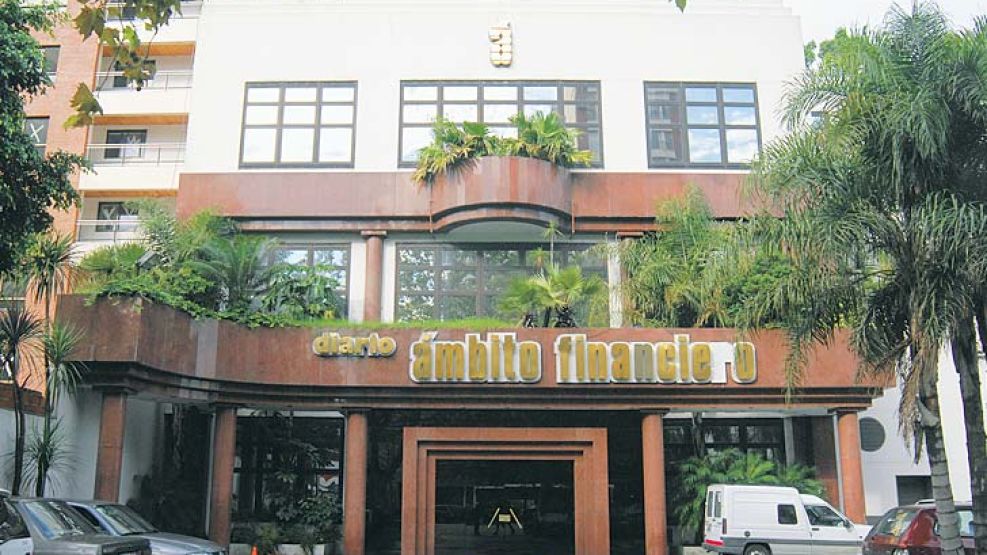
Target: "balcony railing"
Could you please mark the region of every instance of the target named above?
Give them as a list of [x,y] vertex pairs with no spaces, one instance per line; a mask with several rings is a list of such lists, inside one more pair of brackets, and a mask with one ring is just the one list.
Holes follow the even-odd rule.
[[89,145],[87,152],[88,159],[96,166],[161,165],[183,163],[185,153],[185,143],[147,143],[143,144],[97,144]]
[[[136,13],[134,9],[126,7],[125,2],[114,0],[110,0],[106,5],[109,20],[128,21],[136,19]],[[172,19],[191,18],[197,18],[200,16],[202,7],[202,0],[181,0],[181,14],[175,14]]]
[[[173,70],[171,71],[158,71],[154,73],[153,77],[142,84],[141,90],[149,89],[154,90],[187,89],[192,86],[193,70]],[[137,89],[135,83],[128,80],[122,71],[102,71],[97,74],[97,84],[103,92]]]
[[77,220],[77,238],[81,241],[94,241],[114,243],[125,242],[132,242],[139,239],[139,223],[135,217],[116,220],[89,220],[81,219]]

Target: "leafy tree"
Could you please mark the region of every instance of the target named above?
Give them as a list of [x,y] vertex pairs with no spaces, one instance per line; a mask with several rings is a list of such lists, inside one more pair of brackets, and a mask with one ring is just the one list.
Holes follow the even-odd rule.
[[34,235],[46,231],[53,222],[51,211],[69,209],[78,199],[69,177],[84,165],[82,157],[57,151],[46,156],[39,153],[25,129],[24,105],[25,99],[41,94],[50,82],[43,68],[43,56],[39,44],[30,35],[32,30],[50,30],[59,17],[57,5],[45,3],[24,7],[18,0],[0,0],[0,71],[0,274],[9,273],[15,269]]
[[[625,313],[633,323],[662,327],[734,327],[748,312],[748,305],[757,292],[773,288],[791,269],[784,259],[768,251],[751,247],[747,238],[751,232],[747,223],[725,224],[716,221],[702,193],[691,188],[684,197],[661,202],[657,208],[656,225],[658,232],[636,240],[625,240],[616,247],[627,272],[622,284]],[[775,319],[774,315],[766,314],[757,322],[769,326]]]
[[[798,386],[806,351],[816,342],[831,340],[836,329],[848,326],[864,373],[898,377],[903,388],[899,419],[905,434],[914,437],[919,455],[923,444],[931,466],[943,553],[961,554],[957,516],[950,489],[937,386],[939,350],[949,341],[959,369],[974,497],[975,531],[978,553],[987,553],[987,448],[975,359],[974,319],[983,321],[987,259],[987,212],[983,185],[987,163],[987,29],[982,25],[961,33],[954,32],[935,4],[919,2],[908,12],[893,7],[882,29],[851,32],[837,39],[820,63],[796,79],[787,95],[786,119],[795,131],[768,147],[756,169],[755,189],[786,217],[761,221],[765,246],[787,256],[794,268],[775,289],[761,294],[755,312],[783,315],[791,349],[787,369],[791,385]],[[821,121],[806,125],[808,116],[822,110]]]
[[800,465],[781,466],[757,453],[744,453],[736,448],[711,453],[705,456],[686,459],[674,470],[676,479],[671,482],[670,495],[675,516],[680,526],[684,527],[693,537],[702,528],[707,487],[712,484],[741,485],[770,485],[794,487],[803,493],[825,497],[824,485],[816,479],[813,468]]
[[26,377],[24,373],[25,362],[37,347],[37,342],[43,333],[43,323],[31,313],[16,308],[0,311],[0,368],[5,376],[11,380],[15,420],[15,436],[13,460],[14,472],[10,488],[11,495],[19,495],[22,483],[24,466],[26,428],[23,401],[23,390]]

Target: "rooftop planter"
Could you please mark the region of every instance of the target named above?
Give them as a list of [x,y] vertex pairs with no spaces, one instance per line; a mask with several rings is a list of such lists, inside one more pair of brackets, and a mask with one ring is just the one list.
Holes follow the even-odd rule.
[[487,156],[472,160],[455,171],[439,175],[431,185],[432,221],[437,229],[449,228],[469,222],[498,219],[525,221],[542,225],[554,222],[562,229],[570,228],[572,208],[571,182],[568,170],[543,160],[513,156]]
[[575,132],[565,128],[558,115],[538,113],[530,117],[520,114],[511,119],[517,130],[517,137],[500,137],[492,134],[484,124],[467,122],[457,124],[441,119],[434,123],[433,142],[419,151],[419,161],[413,179],[420,184],[431,188],[431,216],[433,225],[439,230],[464,223],[496,219],[522,221],[545,225],[552,223],[569,229],[572,215],[569,168],[591,165],[592,153],[577,148]]

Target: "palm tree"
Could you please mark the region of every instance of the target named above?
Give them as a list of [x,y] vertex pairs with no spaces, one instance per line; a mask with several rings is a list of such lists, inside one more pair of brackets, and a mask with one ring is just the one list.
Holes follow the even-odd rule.
[[222,237],[209,242],[201,250],[199,254],[200,260],[193,261],[192,265],[198,272],[218,285],[221,291],[220,310],[234,312],[248,310],[269,286],[271,281],[273,268],[269,263],[269,255],[275,241],[264,238],[246,236],[237,234],[231,237]]
[[[853,347],[862,361],[861,372],[897,377],[903,386],[899,418],[904,435],[915,437],[919,455],[923,443],[931,466],[943,553],[958,555],[963,551],[950,487],[937,388],[939,351],[949,341],[960,354],[975,349],[972,312],[984,290],[983,274],[987,266],[987,219],[982,188],[987,150],[984,144],[987,109],[987,63],[970,65],[968,57],[987,61],[987,41],[982,26],[966,35],[954,33],[935,4],[915,3],[909,13],[893,7],[882,30],[853,32],[835,41],[832,52],[796,80],[787,94],[786,119],[795,131],[768,147],[756,167],[755,189],[785,218],[761,220],[761,247],[787,256],[794,268],[774,290],[763,292],[753,317],[769,312],[782,316],[791,346],[786,368],[791,388],[798,386],[806,352],[814,342],[832,340],[835,328],[850,327]],[[971,422],[981,403],[963,380],[969,454],[984,459],[983,421]],[[987,482],[972,472],[978,553],[987,553]],[[807,123],[809,115],[822,111],[821,121]]]
[[25,450],[25,417],[22,396],[23,383],[25,378],[21,376],[25,359],[27,359],[43,331],[43,323],[35,316],[18,308],[0,311],[0,367],[12,381],[15,421],[14,472],[10,490],[13,495],[19,494],[23,477],[23,465]]
[[501,300],[501,308],[506,311],[520,313],[522,327],[536,327],[537,313],[542,312],[542,327],[576,327],[574,308],[583,305],[589,306],[591,310],[598,305],[605,304],[605,295],[607,288],[601,277],[595,275],[585,276],[579,266],[570,266],[563,268],[549,266],[545,272],[540,272],[534,276],[520,277],[512,281]]
[[[55,297],[69,289],[75,274],[74,257],[74,242],[72,237],[55,233],[47,233],[36,236],[27,253],[24,271],[29,280],[29,288],[35,301],[44,303],[43,321],[46,335],[52,328],[52,305]],[[43,428],[43,437],[51,437],[51,420],[54,407],[52,399],[53,393],[50,385],[52,368],[46,348],[43,352],[45,400]],[[49,461],[43,456],[37,459],[38,464],[35,485],[35,494],[40,497],[44,495],[45,485]]]

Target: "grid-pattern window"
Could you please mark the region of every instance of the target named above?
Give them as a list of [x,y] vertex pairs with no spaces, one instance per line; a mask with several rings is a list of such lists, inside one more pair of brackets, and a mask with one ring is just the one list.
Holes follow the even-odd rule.
[[754,84],[645,83],[648,155],[649,167],[679,167],[686,166],[703,167],[745,167],[759,151],[761,143],[756,89]]
[[57,72],[60,50],[60,46],[42,46],[43,58],[43,69],[50,79],[54,80]]
[[749,453],[757,453],[768,459],[780,464],[785,461],[785,447],[783,423],[780,419],[721,419],[717,420],[703,420],[698,439],[691,421],[687,420],[667,420],[664,425],[666,449],[666,455],[669,461],[680,461],[694,455],[696,439],[701,440],[708,451],[712,452],[730,449],[737,449]]
[[493,133],[503,136],[516,136],[516,130],[509,122],[510,118],[519,113],[531,115],[537,112],[548,113],[553,111],[559,114],[566,127],[579,132],[578,147],[593,152],[593,166],[603,167],[603,155],[601,125],[601,93],[599,81],[534,81],[528,82],[504,81],[405,81],[401,85],[401,111],[399,164],[406,167],[414,166],[418,157],[418,151],[432,141],[432,124],[439,115],[458,124],[465,121],[486,123]]
[[100,221],[112,222],[105,224],[98,224],[94,227],[96,232],[131,232],[135,231],[137,227],[138,215],[136,210],[125,203],[118,201],[112,202],[99,202],[97,206],[97,220]]
[[25,131],[30,137],[37,150],[43,157],[46,151],[47,136],[49,125],[49,117],[29,117],[25,119]]
[[345,244],[307,245],[280,245],[272,251],[272,263],[277,263],[304,266],[317,266],[324,269],[326,275],[336,280],[337,284],[337,294],[341,302],[341,308],[345,316],[348,305],[349,273],[350,265],[350,246]]
[[355,135],[356,102],[357,86],[355,82],[296,82],[292,83],[250,83],[246,85],[242,132],[240,167],[259,167],[352,167]]
[[[498,307],[499,300],[512,280],[518,277],[532,275],[537,266],[547,264],[548,245],[485,245],[405,244],[398,247],[396,311],[396,320],[411,321],[432,319],[447,320],[484,316],[514,319],[518,314],[503,314]],[[580,265],[586,274],[596,274],[606,279],[606,268],[604,259],[588,251],[589,244],[556,244],[554,254],[556,263],[563,265]]]

